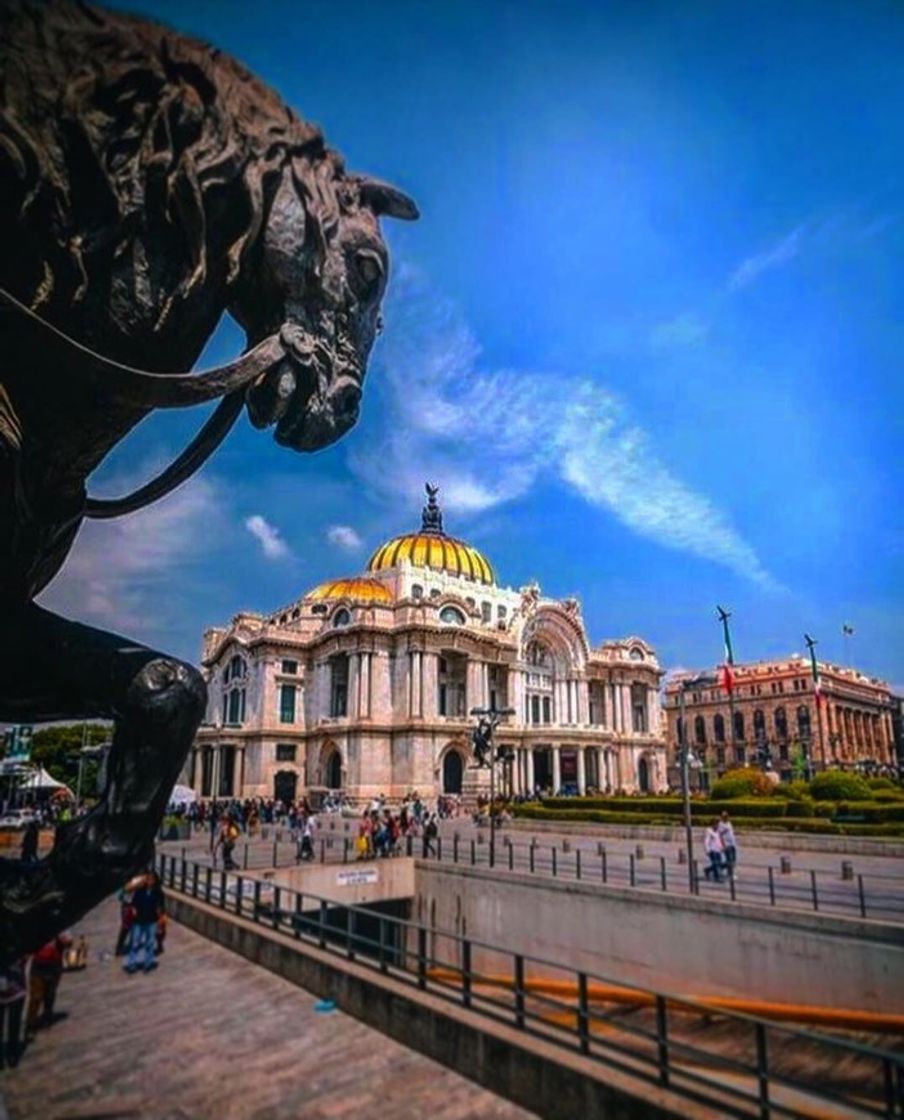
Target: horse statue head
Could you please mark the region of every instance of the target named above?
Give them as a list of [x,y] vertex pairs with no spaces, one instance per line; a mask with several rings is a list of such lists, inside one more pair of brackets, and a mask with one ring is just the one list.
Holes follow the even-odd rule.
[[[153,23],[72,0],[5,0],[0,6],[0,607],[5,629],[0,648],[0,720],[18,723],[101,717],[115,722],[103,793],[91,813],[59,827],[53,851],[41,861],[0,859],[0,963],[37,948],[150,861],[155,833],[204,711],[207,690],[197,669],[134,642],[57,616],[32,602],[65,561],[84,516],[113,517],[150,503],[187,478],[221,441],[245,405],[256,426],[272,426],[279,444],[309,452],[333,442],[355,422],[390,266],[378,219],[418,217],[413,201],[383,181],[347,172],[341,158],[267,86],[219,50]],[[192,442],[163,473],[126,498],[88,499],[85,480],[110,451],[150,410],[222,400]],[[190,371],[226,310],[245,328],[249,348],[233,362],[201,374]]]

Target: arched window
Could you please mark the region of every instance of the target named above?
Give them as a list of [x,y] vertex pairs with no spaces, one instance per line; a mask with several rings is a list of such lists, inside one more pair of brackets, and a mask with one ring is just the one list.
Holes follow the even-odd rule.
[[810,711],[806,706],[802,705],[797,709],[797,717],[798,733],[801,739],[809,739],[811,734]]
[[632,661],[644,661],[644,652],[637,646],[630,648],[629,657]]
[[745,738],[745,724],[743,712],[735,712],[734,717],[734,728],[736,741],[742,742]]
[[424,590],[423,586],[415,583],[412,587],[412,598],[418,600],[422,599],[424,594]]
[[527,647],[527,660],[529,665],[544,668],[551,668],[552,662],[550,653],[546,646],[539,642],[534,641]]
[[247,674],[247,668],[245,660],[239,655],[234,655],[230,660],[227,665],[225,673],[225,682],[236,679],[243,679]]
[[788,736],[788,729],[786,713],[784,707],[778,707],[775,711],[773,716],[776,736],[780,740],[787,740]]
[[333,628],[348,626],[351,620],[350,612],[346,608],[341,608],[335,612],[332,621]]
[[725,721],[723,716],[721,713],[717,713],[714,717],[713,725],[714,727],[714,738],[717,743],[725,743]]
[[762,710],[756,709],[753,715],[753,726],[754,738],[758,743],[766,741],[766,732],[765,717]]
[[705,720],[702,715],[697,715],[694,722],[695,736],[695,740],[697,744],[702,745],[706,743],[706,731]]
[[449,605],[442,608],[439,614],[439,618],[442,623],[452,625],[464,625],[465,621],[465,617],[460,610],[453,606]]

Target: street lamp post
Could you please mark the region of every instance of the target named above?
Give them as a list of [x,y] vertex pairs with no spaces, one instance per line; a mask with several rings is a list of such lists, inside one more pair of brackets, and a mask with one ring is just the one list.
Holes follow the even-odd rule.
[[692,819],[689,776],[692,760],[696,762],[691,749],[686,719],[685,692],[688,687],[695,687],[704,683],[713,684],[712,680],[704,677],[699,677],[679,681],[679,721],[680,767],[685,835],[687,858],[689,887],[690,893],[695,893],[696,887],[694,868],[694,856]]
[[496,820],[494,811],[496,791],[496,765],[501,760],[494,751],[493,740],[495,729],[503,719],[516,713],[514,708],[497,709],[494,705],[488,708],[476,707],[471,709],[471,715],[478,717],[478,725],[471,734],[478,767],[489,765],[490,771],[490,795],[489,818],[490,835],[489,864],[491,868],[495,866],[495,840]]

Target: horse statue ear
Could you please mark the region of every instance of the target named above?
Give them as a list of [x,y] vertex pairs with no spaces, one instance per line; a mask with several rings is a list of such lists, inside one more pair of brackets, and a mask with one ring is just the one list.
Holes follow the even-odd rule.
[[416,220],[420,217],[418,208],[414,201],[401,191],[386,182],[368,177],[358,179],[361,202],[366,205],[378,216],[383,215],[404,220]]

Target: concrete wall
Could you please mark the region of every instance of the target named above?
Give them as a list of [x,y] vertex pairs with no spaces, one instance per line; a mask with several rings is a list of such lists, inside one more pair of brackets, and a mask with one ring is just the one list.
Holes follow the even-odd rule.
[[265,873],[264,878],[285,887],[334,901],[343,906],[366,905],[387,900],[410,899],[415,891],[414,859],[399,858],[348,864],[323,864],[313,863]]
[[[747,905],[740,909],[724,903],[634,890],[568,883],[524,875],[495,876],[480,870],[418,861],[412,920],[569,967],[597,973],[615,982],[631,982],[681,995],[724,995],[870,1011],[904,1012],[904,928],[873,922],[775,910]],[[511,960],[474,947],[474,968],[511,971]],[[458,964],[456,944],[438,936],[433,940],[437,957]],[[560,975],[552,964],[545,974]]]

